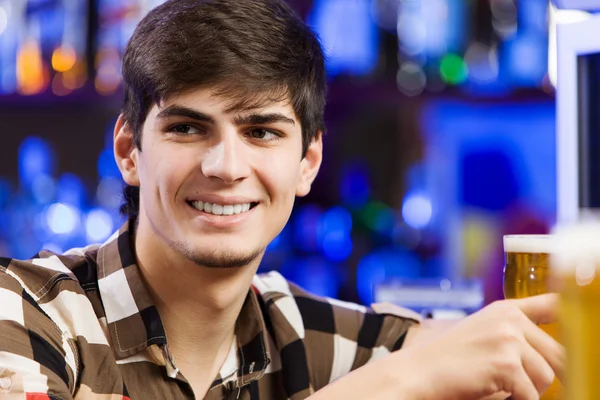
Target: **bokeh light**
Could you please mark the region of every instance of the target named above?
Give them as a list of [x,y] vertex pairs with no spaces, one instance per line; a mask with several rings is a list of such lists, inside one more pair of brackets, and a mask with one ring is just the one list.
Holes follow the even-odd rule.
[[60,203],[54,203],[48,207],[46,214],[47,224],[51,231],[56,234],[68,234],[73,232],[78,226],[79,222],[79,212],[75,207]]
[[413,62],[405,62],[399,68],[396,79],[398,88],[401,92],[408,96],[415,96],[421,94],[426,86],[427,78],[421,66]]
[[334,231],[328,232],[323,236],[322,244],[321,245],[326,258],[332,261],[344,261],[351,255],[353,248],[353,244],[350,236],[340,231]]
[[327,72],[330,77],[343,73],[354,75],[365,75],[369,73],[376,67],[378,59],[378,33],[376,25],[370,16],[370,0],[316,0],[311,14],[308,21],[318,34],[327,55]]
[[104,178],[100,181],[96,191],[96,197],[98,204],[106,209],[114,210],[118,209],[121,203],[122,199],[122,193],[124,182],[119,178],[111,177],[107,177],[109,178]]
[[54,50],[52,54],[51,62],[52,66],[56,71],[61,72],[65,72],[69,70],[74,66],[77,59],[76,53],[74,49],[70,46],[66,45],[62,45]]
[[314,252],[318,251],[319,245],[319,238],[321,226],[321,219],[323,212],[319,206],[312,204],[307,204],[298,209],[294,216],[293,227],[294,227],[293,234],[294,242],[299,249],[308,252]]
[[353,207],[361,207],[368,201],[370,194],[370,181],[368,175],[368,169],[359,163],[354,163],[343,169],[341,184],[340,193],[343,203]]
[[310,292],[320,296],[337,297],[339,289],[341,285],[341,278],[342,276],[336,266],[328,262],[320,256],[309,256],[300,258],[293,258],[286,262],[280,271],[283,276]]
[[86,217],[86,234],[89,242],[102,242],[108,238],[113,232],[114,228],[111,214],[110,214],[105,210],[96,208],[89,211]]
[[431,220],[432,216],[432,207],[431,200],[426,196],[419,194],[408,194],[405,199],[402,208],[402,216],[407,225],[416,229],[421,229],[427,226]]
[[33,39],[29,39],[22,46],[17,55],[17,79],[19,92],[24,95],[33,95],[41,92],[46,88],[48,77],[48,72],[45,67],[39,42]]
[[78,208],[83,207],[85,203],[86,191],[82,178],[74,174],[69,173],[65,173],[60,176],[57,185],[57,198],[58,202],[68,204]]
[[37,203],[42,205],[47,204],[51,202],[55,199],[56,193],[56,183],[52,177],[45,173],[41,173],[34,178],[31,187],[32,194]]
[[450,84],[457,85],[462,83],[466,80],[468,75],[468,71],[467,66],[464,60],[459,55],[453,54],[447,54],[442,60],[440,64],[440,73],[445,82]]
[[361,300],[364,304],[371,304],[373,301],[373,291],[375,285],[395,279],[401,279],[405,278],[414,279],[420,276],[420,263],[415,255],[403,249],[397,248],[388,248],[386,249],[379,249],[368,254],[363,258],[359,262],[356,274],[357,286],[358,293]]
[[48,142],[38,137],[27,137],[21,144],[19,148],[19,179],[24,188],[31,188],[35,179],[42,175],[50,176],[54,173],[55,165],[55,160],[53,150]]
[[8,14],[6,9],[2,6],[0,6],[0,36],[4,32],[7,27],[8,23]]
[[114,155],[112,148],[105,148],[100,155],[98,161],[97,165],[98,173],[101,179],[110,178],[120,178],[121,176],[120,171],[116,163]]

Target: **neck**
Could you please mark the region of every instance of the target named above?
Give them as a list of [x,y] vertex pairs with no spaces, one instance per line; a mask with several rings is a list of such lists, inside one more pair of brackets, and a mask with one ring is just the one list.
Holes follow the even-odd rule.
[[189,363],[209,369],[218,371],[228,352],[233,338],[236,321],[247,295],[260,260],[250,265],[237,268],[208,268],[197,265],[163,243],[157,243],[156,235],[138,230],[135,236],[135,242],[137,261],[143,277],[159,313],[167,335],[170,350],[177,364]]

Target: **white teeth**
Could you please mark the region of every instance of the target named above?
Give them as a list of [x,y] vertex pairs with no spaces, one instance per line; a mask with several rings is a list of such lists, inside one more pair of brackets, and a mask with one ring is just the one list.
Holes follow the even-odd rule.
[[196,209],[209,213],[216,215],[231,215],[238,214],[249,211],[251,205],[250,203],[230,205],[226,205],[214,204],[207,202],[200,201],[196,201],[191,203]]
[[226,205],[224,206],[223,207],[223,215],[232,215],[234,210],[234,206],[232,205]]

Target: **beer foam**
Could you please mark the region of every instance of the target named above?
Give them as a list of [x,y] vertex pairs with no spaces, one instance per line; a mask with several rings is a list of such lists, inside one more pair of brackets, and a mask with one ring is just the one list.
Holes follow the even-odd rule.
[[554,239],[553,235],[504,235],[504,251],[514,253],[552,253],[554,250]]
[[568,272],[587,273],[593,273],[593,271],[600,268],[600,223],[591,221],[570,225],[564,225],[556,227],[554,233],[556,237],[555,244],[555,248],[552,253],[551,260],[552,267],[560,271]]

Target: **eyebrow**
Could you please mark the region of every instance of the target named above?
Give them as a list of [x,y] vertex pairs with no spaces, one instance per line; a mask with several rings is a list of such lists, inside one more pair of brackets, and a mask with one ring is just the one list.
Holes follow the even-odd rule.
[[234,123],[237,125],[256,125],[277,123],[281,122],[290,124],[295,126],[295,121],[292,119],[282,114],[278,113],[272,113],[260,114],[257,113],[245,115],[234,117]]
[[190,108],[174,105],[167,107],[163,109],[158,113],[156,118],[159,119],[171,117],[176,116],[186,117],[203,122],[214,124],[215,122],[213,118],[209,115],[195,110]]
[[[277,123],[281,122],[295,125],[295,121],[292,119],[280,113],[268,113],[262,114],[258,113],[248,114],[249,115],[236,116],[233,122],[237,125],[256,125]],[[209,115],[190,108],[176,105],[172,105],[163,109],[157,114],[157,118],[159,119],[177,116],[185,117],[210,124],[215,124],[215,119]]]

